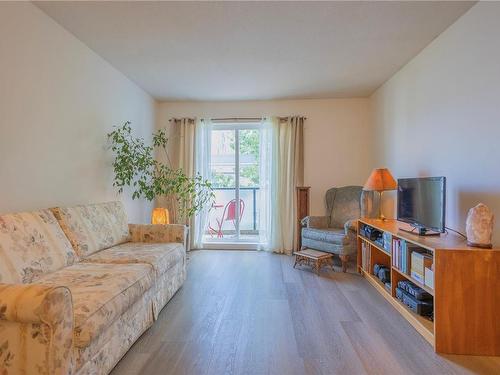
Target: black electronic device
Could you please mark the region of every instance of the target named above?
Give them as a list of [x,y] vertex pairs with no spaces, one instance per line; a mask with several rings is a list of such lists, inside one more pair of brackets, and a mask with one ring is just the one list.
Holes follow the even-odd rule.
[[383,283],[390,282],[390,269],[386,267],[382,267],[379,271],[378,275],[377,276],[382,282]]
[[387,266],[379,264],[375,264],[374,266],[374,270],[373,271],[375,276],[380,279],[383,284],[390,282],[390,270]]
[[374,267],[373,274],[377,276],[381,267],[384,267],[384,265],[380,264],[374,264]]
[[381,239],[383,235],[381,231],[377,229],[370,226],[366,226],[364,230],[365,232],[365,237],[375,242],[376,241],[379,239]]
[[432,300],[433,296],[429,293],[412,282],[407,280],[403,280],[398,282],[397,286],[405,291],[411,295],[416,299],[421,301]]
[[387,283],[384,283],[385,288],[390,294],[391,292],[391,288],[392,290],[391,284],[390,282],[386,282]]
[[400,301],[414,312],[419,315],[430,317],[433,315],[433,305],[432,301],[424,301],[418,300],[414,297],[402,289],[398,287],[396,289],[396,296]]
[[418,230],[415,234],[424,235],[438,235],[445,232],[445,209],[446,187],[446,177],[427,177],[425,178],[414,178],[398,179],[397,202],[397,219],[410,224]]

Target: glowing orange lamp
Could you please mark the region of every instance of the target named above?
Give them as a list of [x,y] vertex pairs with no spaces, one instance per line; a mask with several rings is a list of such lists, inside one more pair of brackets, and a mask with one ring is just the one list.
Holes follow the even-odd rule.
[[152,224],[170,224],[170,219],[169,212],[167,208],[154,208],[152,212],[151,221]]
[[382,215],[381,210],[382,192],[389,190],[395,190],[397,187],[397,183],[390,172],[387,168],[380,168],[378,169],[374,169],[365,184],[362,190],[369,191],[377,191],[379,194],[379,219],[384,220],[386,218]]

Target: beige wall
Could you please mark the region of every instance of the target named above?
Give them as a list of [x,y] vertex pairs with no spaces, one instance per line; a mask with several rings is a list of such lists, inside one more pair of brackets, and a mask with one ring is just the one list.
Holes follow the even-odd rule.
[[[290,115],[303,115],[307,117],[305,128],[305,184],[311,186],[311,213],[317,215],[324,215],[324,193],[329,187],[353,184],[363,184],[370,171],[373,141],[370,131],[368,104],[368,99],[331,99],[317,100],[308,100],[250,101],[236,102],[161,102],[158,107],[157,122],[157,127],[168,127],[168,120],[172,117],[192,116],[197,117],[253,117],[277,115],[281,116]],[[174,138],[171,143],[176,143]]]
[[379,165],[387,165],[397,177],[443,175],[448,179],[447,215],[448,227],[464,230],[466,214],[469,208],[480,202],[487,204],[494,210],[498,218],[493,241],[500,247],[500,21],[500,3],[478,3],[376,92],[371,98],[377,142],[375,152]]
[[[169,117],[191,116],[204,117],[236,117],[301,114],[307,117],[305,133],[305,183],[312,186],[312,214],[323,214],[323,194],[329,187],[350,184],[362,184],[373,166],[388,166],[396,177],[444,175],[448,178],[447,222],[449,226],[463,230],[466,211],[480,201],[489,205],[500,216],[500,149],[497,145],[500,138],[500,49],[498,39],[500,32],[500,3],[482,3],[476,5],[385,84],[370,99],[342,99],[230,102],[167,102],[158,104],[156,127],[167,127]],[[57,205],[66,205],[116,199],[112,183],[111,156],[105,148],[105,135],[113,125],[132,119],[137,134],[147,137],[155,125],[155,102],[151,97],[30,3],[0,3],[0,212],[26,210]],[[127,194],[122,198],[133,221],[147,221],[151,205],[144,202],[132,202]],[[495,242],[500,246],[500,224],[496,224]],[[386,215],[393,209],[394,200],[388,199]]]
[[[154,127],[154,100],[123,75],[30,3],[0,3],[0,213],[61,205],[68,205],[117,199],[112,183],[111,154],[105,148],[106,134],[114,125],[131,119],[139,134],[147,136]],[[131,221],[148,221],[149,205],[139,201],[132,202],[127,196],[123,196]]]

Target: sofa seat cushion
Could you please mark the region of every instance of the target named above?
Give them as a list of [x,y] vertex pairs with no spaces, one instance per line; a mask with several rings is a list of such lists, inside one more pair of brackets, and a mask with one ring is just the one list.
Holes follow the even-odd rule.
[[103,332],[131,306],[145,294],[153,286],[154,274],[151,266],[146,264],[106,264],[78,263],[70,267],[65,268],[44,277],[39,281],[45,285],[54,285],[68,287],[72,294],[75,324],[75,346],[82,348],[86,347]]
[[343,245],[349,243],[349,238],[345,233],[345,229],[329,228],[320,229],[314,228],[302,228],[302,234],[303,238],[305,238],[317,241],[326,242],[334,244]]
[[118,201],[110,202],[69,207],[62,207],[51,208],[54,214],[76,252],[81,257],[86,257],[98,251],[129,241],[128,219],[123,204]]
[[145,263],[151,265],[154,269],[157,276],[161,275],[178,263],[183,263],[185,254],[183,243],[152,243],[128,242],[100,251],[85,259],[84,262],[125,264],[134,263]]

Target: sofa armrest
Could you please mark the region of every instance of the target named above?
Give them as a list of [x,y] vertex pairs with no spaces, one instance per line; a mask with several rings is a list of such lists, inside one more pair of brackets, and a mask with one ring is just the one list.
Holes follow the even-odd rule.
[[186,246],[189,227],[179,224],[169,224],[165,225],[161,224],[129,224],[129,230],[132,242],[166,243],[171,242],[177,242],[182,243]]
[[71,292],[65,287],[49,286],[41,284],[0,284],[0,347],[0,368],[5,367],[8,373],[14,373],[37,374],[41,373],[54,374],[66,374],[74,372],[73,344],[73,309]]
[[349,231],[357,232],[358,219],[354,219],[352,220],[348,220],[344,225],[344,229],[346,234],[348,234]]
[[329,218],[326,216],[308,216],[304,218],[301,221],[302,226],[305,226],[309,228],[316,228],[320,229],[324,228],[328,228],[328,224]]

